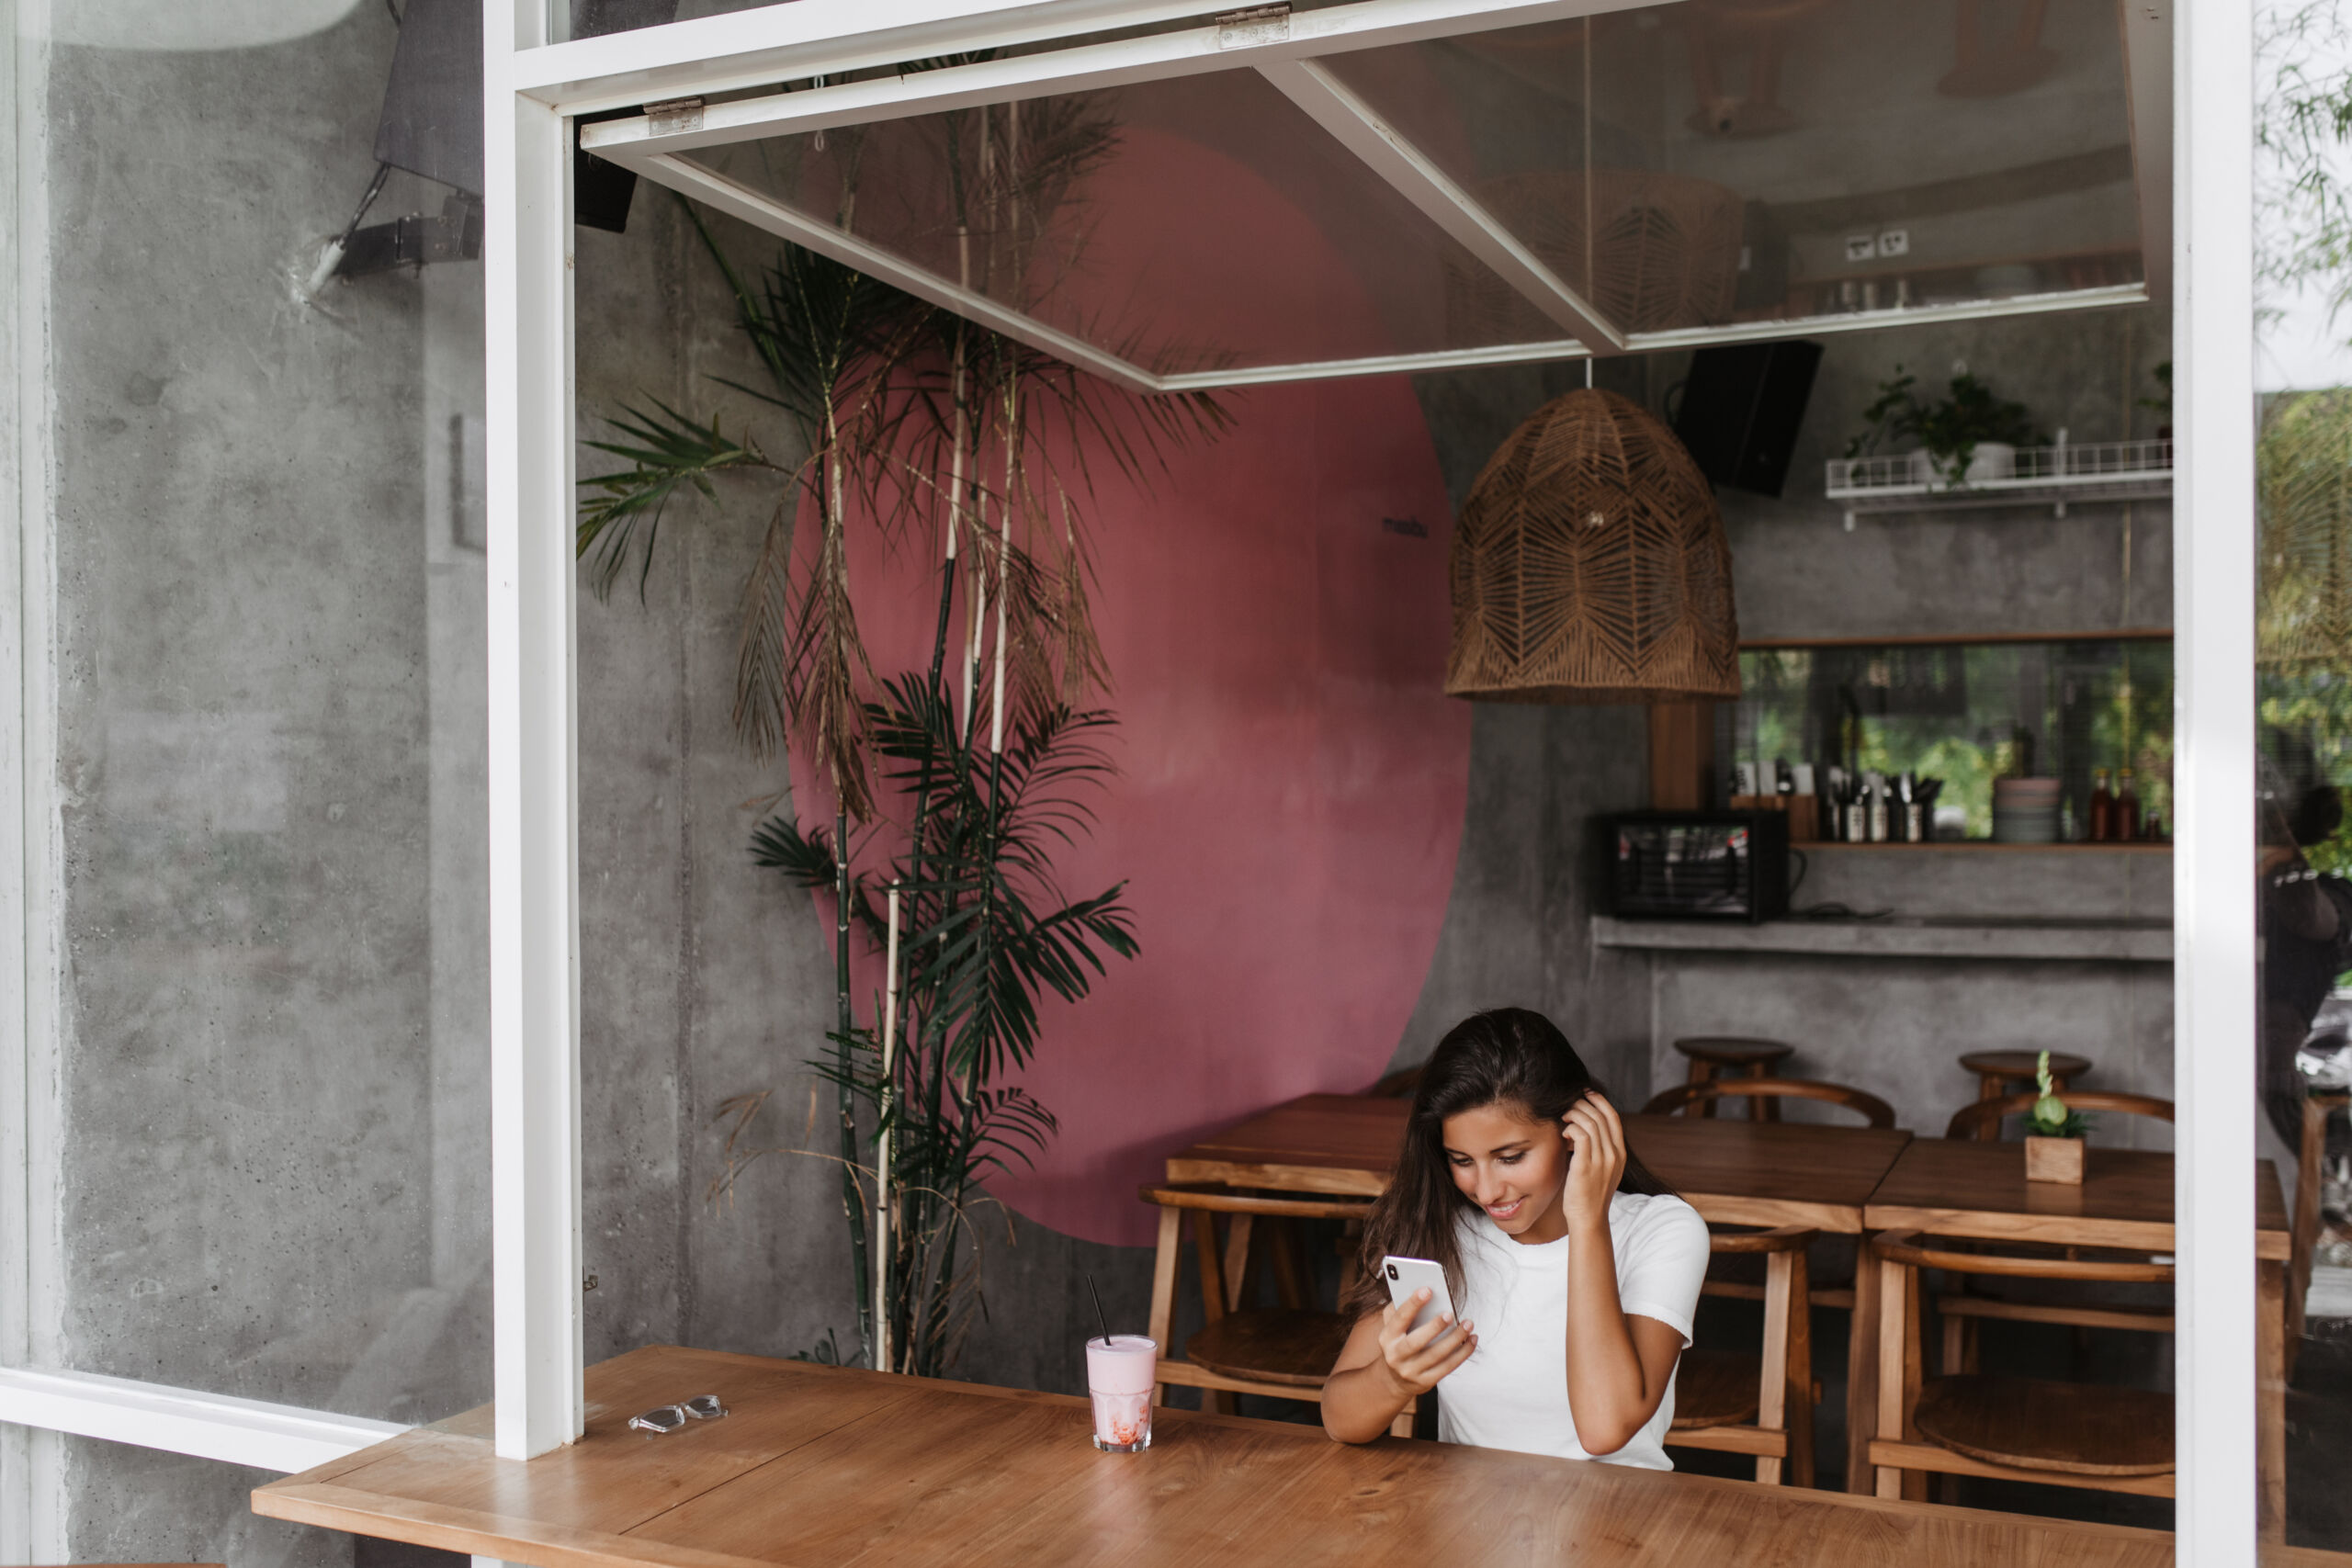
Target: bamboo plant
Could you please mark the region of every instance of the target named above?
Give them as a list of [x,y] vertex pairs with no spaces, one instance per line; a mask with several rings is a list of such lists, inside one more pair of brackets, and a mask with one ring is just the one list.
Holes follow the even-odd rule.
[[[831,795],[831,825],[775,815],[754,832],[754,860],[834,898],[836,1010],[818,1073],[834,1088],[835,1141],[861,1340],[868,1364],[931,1375],[947,1370],[981,1304],[977,1208],[987,1174],[1032,1159],[1054,1133],[1052,1112],[1007,1079],[1035,1055],[1040,996],[1081,1000],[1109,958],[1137,951],[1122,886],[1069,900],[1053,879],[1053,853],[1091,826],[1089,795],[1109,773],[1102,741],[1114,720],[1091,701],[1108,683],[1087,600],[1083,520],[1091,493],[1089,452],[1138,479],[1169,446],[1221,431],[1227,416],[1213,396],[1134,400],[1058,361],[796,246],[749,284],[696,217],[769,384],[726,383],[786,415],[798,463],[773,459],[752,434],[660,404],[624,410],[603,449],[630,466],[589,480],[578,541],[595,591],[606,594],[634,565],[641,594],[667,506],[686,496],[718,503],[723,474],[752,475],[775,489],[742,607],[734,721],[741,740],[764,757],[794,733]],[[1117,141],[1113,122],[1083,98],[933,116],[957,219],[960,282],[989,288],[1028,275],[1026,250]],[[860,640],[847,574],[847,530],[864,525],[898,536],[934,529],[938,608],[927,670],[877,680]],[[721,1107],[730,1126],[715,1198],[762,1155],[750,1134],[768,1091],[750,1091]],[[851,927],[889,955],[888,985],[860,1022],[850,980]],[[858,146],[842,147],[839,222],[852,225]],[[815,548],[795,558],[793,529],[805,513],[820,530]]]

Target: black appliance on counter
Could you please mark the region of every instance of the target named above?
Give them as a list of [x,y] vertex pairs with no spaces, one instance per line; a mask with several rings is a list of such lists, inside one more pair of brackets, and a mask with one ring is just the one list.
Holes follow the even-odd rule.
[[1780,812],[1648,811],[1600,818],[1606,874],[1606,900],[1611,913],[1623,918],[1735,919],[1759,922],[1787,914],[1790,888],[1788,819]]

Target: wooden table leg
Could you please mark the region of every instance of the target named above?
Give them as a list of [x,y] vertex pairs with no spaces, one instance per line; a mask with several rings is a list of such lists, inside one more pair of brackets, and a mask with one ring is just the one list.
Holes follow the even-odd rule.
[[2257,1457],[2260,1536],[2267,1540],[2283,1540],[2286,1514],[2285,1401],[2287,1374],[2285,1352],[2287,1265],[2273,1259],[2257,1262]]
[[1877,1427],[1881,1268],[1866,1239],[1858,1237],[1858,1252],[1854,1280],[1855,1299],[1850,1314],[1846,1408],[1847,1454],[1845,1490],[1851,1495],[1868,1495],[1872,1489],[1872,1472],[1867,1458],[1869,1444]]
[[[1911,1295],[1916,1283],[1915,1270],[1905,1265],[1883,1260],[1879,1263],[1880,1285],[1876,1433],[1898,1439],[1906,1435],[1909,1329]],[[1912,1473],[1896,1468],[1874,1467],[1874,1494],[1883,1499],[1901,1500],[1911,1488]]]
[[[1155,1260],[1148,1331],[1163,1359],[1172,1354],[1170,1339],[1172,1333],[1172,1310],[1181,1250],[1182,1212],[1172,1206],[1161,1208]],[[1155,1407],[1163,1404],[1167,1384],[1155,1382],[1151,1401]]]
[[[1980,1075],[1979,1102],[2002,1099],[2007,1091],[2006,1080],[1998,1075]],[[2001,1134],[1998,1122],[1988,1122],[1977,1129],[1976,1135],[1978,1141],[1997,1142]]]
[[[1758,1097],[1750,1100],[1752,1117],[1758,1120],[1778,1122],[1781,1119],[1779,1100],[1773,1098]],[[1747,1075],[1752,1079],[1762,1079],[1771,1076],[1773,1064],[1770,1062],[1758,1062],[1751,1066]]]

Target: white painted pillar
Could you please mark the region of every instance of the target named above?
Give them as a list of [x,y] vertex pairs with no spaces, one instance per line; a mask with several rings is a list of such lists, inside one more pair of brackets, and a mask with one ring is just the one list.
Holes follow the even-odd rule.
[[2256,1111],[2255,597],[2253,276],[2254,71],[2252,0],[2180,0],[2176,14],[2175,229],[2176,497],[2175,526],[2176,719],[2176,1136],[2179,1271],[2177,1291],[2177,1553],[2184,1565],[2238,1563],[2255,1560],[2257,1508],[2256,1282],[2253,1240]]
[[484,0],[484,87],[487,594],[496,1447],[501,1457],[524,1460],[573,1440],[583,1428],[579,1117],[576,698],[573,673],[572,435],[571,147],[565,118],[511,89],[515,51],[548,42],[546,0]]

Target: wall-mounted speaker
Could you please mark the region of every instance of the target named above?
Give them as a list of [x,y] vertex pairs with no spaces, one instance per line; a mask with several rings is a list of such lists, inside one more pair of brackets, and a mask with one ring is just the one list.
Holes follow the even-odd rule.
[[1780,497],[1823,351],[1821,344],[1806,340],[1705,347],[1695,353],[1674,418],[1674,431],[1712,483]]

